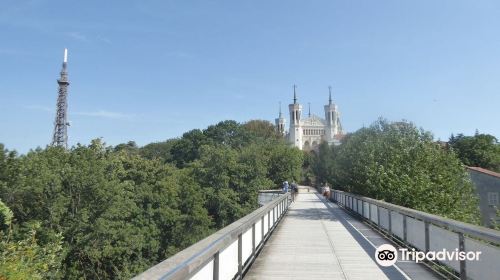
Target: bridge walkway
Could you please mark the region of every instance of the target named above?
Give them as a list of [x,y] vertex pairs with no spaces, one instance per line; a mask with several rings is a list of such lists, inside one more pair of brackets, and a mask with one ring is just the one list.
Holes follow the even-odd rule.
[[246,274],[244,279],[366,279],[440,279],[425,266],[411,262],[399,262],[394,266],[384,268],[379,266],[374,259],[375,247],[385,243],[389,243],[386,239],[359,220],[355,219],[335,204],[326,200],[313,189],[308,192],[303,188],[295,201],[290,207],[284,219],[278,226]]

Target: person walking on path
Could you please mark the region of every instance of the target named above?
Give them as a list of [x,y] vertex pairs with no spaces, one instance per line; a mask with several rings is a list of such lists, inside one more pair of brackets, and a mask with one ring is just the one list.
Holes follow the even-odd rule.
[[327,183],[325,183],[323,195],[324,195],[326,199],[329,199],[330,197],[330,188]]
[[282,188],[282,192],[286,194],[287,192],[288,194],[289,186],[289,185],[287,181],[284,181],[283,184]]
[[294,182],[293,181],[291,185],[292,195],[292,201],[295,201],[296,198],[298,193],[298,185]]

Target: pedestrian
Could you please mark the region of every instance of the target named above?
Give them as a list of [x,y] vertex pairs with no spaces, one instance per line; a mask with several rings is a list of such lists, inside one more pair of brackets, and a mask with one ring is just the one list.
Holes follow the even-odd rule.
[[287,181],[284,181],[283,184],[282,188],[282,192],[286,194],[287,192],[288,194],[289,186],[289,185]]
[[326,182],[325,184],[323,196],[324,194],[325,198],[329,199],[330,195],[330,188]]
[[298,187],[297,183],[293,182],[292,183],[291,185],[292,189],[292,200],[293,202],[296,198],[298,193]]

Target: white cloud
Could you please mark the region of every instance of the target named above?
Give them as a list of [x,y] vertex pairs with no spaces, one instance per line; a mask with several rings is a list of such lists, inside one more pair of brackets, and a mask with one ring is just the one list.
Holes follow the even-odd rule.
[[104,118],[113,119],[131,120],[136,116],[131,114],[126,114],[117,112],[113,112],[104,110],[98,110],[100,111],[88,112],[78,112],[72,113],[75,115]]
[[112,42],[109,38],[101,36],[98,36],[97,38],[98,40],[107,44],[112,44]]
[[84,35],[78,32],[67,32],[66,35],[75,40],[83,42],[88,42],[88,38]]

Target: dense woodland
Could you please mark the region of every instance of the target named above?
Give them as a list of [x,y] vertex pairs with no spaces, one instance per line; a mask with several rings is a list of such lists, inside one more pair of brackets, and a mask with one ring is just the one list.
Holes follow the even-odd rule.
[[500,145],[497,138],[492,135],[486,134],[480,134],[477,130],[474,136],[464,136],[463,134],[459,134],[456,136],[452,135],[448,141],[450,149],[453,149],[461,161],[466,165],[480,167],[494,171],[500,172]]
[[50,147],[33,151],[21,156],[0,147],[0,191],[2,204],[0,204],[0,223],[2,227],[0,249],[0,278],[15,279],[57,278],[72,279],[126,279],[161,261],[200,239],[257,208],[257,190],[279,187],[284,180],[299,180],[303,154],[299,150],[289,147],[274,131],[273,124],[263,121],[251,121],[243,125],[232,121],[225,121],[206,129],[189,131],[179,138],[138,148],[133,142],[108,148],[101,140],[95,140],[88,146],[79,145],[68,150]]
[[284,180],[317,184],[327,182],[337,188],[470,223],[479,223],[477,198],[465,171],[463,164],[499,166],[496,156],[500,155],[497,139],[478,134],[471,137],[460,135],[452,137],[448,148],[436,143],[431,134],[405,122],[391,123],[381,119],[368,127],[347,135],[340,146],[330,147],[325,143],[320,146],[319,151],[308,153],[289,146],[275,131],[271,122],[255,120],[242,124],[232,121],[224,121],[203,130],[191,130],[179,138],[139,147],[133,142],[108,147],[98,138],[89,145],[78,145],[67,151],[60,148],[49,147],[32,151],[25,155],[19,155],[0,146],[0,279],[127,279],[252,211],[257,207],[257,193],[259,189],[278,188]]
[[327,182],[340,189],[411,208],[479,225],[478,200],[464,166],[468,165],[492,168],[500,163],[500,145],[495,137],[478,133],[474,136],[452,136],[448,145],[435,141],[431,133],[418,128],[414,124],[406,122],[397,122],[393,123],[380,119],[369,127],[363,128],[345,137],[340,146],[330,147],[325,144],[321,145],[318,152],[307,159],[319,182]]

